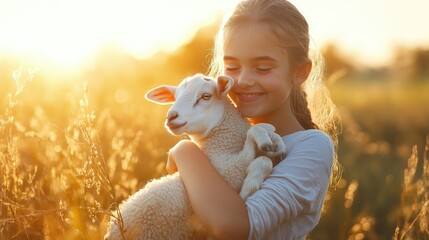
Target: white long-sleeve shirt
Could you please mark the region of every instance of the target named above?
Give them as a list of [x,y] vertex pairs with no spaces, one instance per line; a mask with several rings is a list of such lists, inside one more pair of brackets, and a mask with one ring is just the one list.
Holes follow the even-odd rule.
[[289,239],[305,239],[306,234],[310,232],[317,224],[320,218],[325,195],[329,184],[334,155],[334,148],[331,140],[324,132],[317,130],[307,130],[297,132],[284,136],[283,140],[286,146],[287,155],[285,159],[278,164],[263,184],[261,188],[246,200],[250,225],[250,230],[249,239],[270,239],[274,240]]

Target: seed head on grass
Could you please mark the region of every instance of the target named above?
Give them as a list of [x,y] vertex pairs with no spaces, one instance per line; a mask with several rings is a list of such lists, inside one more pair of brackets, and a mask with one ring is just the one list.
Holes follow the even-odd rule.
[[407,162],[407,166],[404,172],[404,184],[401,196],[401,212],[398,221],[399,222],[394,234],[394,239],[425,239],[429,238],[429,228],[428,224],[429,214],[428,207],[429,209],[429,167],[428,163],[429,147],[429,134],[426,138],[425,150],[423,154],[422,168],[422,173],[420,177],[416,177],[416,173],[419,168],[419,160],[417,146],[414,146],[410,157]]

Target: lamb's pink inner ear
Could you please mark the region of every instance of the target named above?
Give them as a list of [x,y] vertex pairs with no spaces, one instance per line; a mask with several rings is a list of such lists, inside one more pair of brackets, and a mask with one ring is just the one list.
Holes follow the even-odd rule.
[[145,94],[145,98],[150,101],[160,104],[170,104],[175,102],[175,95],[176,87],[174,86],[160,86],[150,90],[150,91]]
[[227,76],[218,76],[217,81],[217,91],[219,96],[221,95],[225,95],[231,90],[233,85],[233,79]]

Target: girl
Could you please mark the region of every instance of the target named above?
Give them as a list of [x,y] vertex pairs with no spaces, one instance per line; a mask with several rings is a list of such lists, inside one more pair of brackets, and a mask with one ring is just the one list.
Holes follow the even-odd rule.
[[274,125],[278,134],[282,136],[287,148],[287,156],[274,169],[261,188],[244,202],[215,170],[200,149],[191,141],[181,141],[170,151],[170,155],[175,161],[185,186],[192,206],[197,216],[209,230],[214,239],[302,239],[315,227],[319,220],[326,192],[330,181],[331,173],[335,174],[337,167],[335,149],[337,137],[336,123],[337,117],[336,109],[321,81],[323,63],[318,59],[309,60],[309,36],[307,21],[292,4],[285,0],[247,0],[238,4],[232,14],[226,20],[220,30],[215,43],[215,49],[210,75],[227,74],[235,80],[234,89],[228,94],[244,116],[254,123],[266,122]]

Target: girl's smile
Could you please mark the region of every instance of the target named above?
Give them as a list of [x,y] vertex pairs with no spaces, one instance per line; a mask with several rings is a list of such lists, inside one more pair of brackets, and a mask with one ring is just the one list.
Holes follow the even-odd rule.
[[257,102],[259,100],[265,96],[265,93],[261,92],[235,92],[234,94],[236,97],[237,102],[240,102],[240,104],[253,103]]

